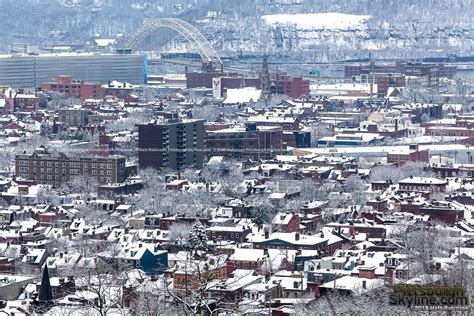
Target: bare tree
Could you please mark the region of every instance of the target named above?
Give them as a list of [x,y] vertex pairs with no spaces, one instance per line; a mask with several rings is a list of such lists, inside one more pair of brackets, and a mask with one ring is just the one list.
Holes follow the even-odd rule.
[[454,248],[448,229],[443,228],[444,224],[434,221],[429,224],[431,225],[421,226],[416,226],[413,228],[409,226],[405,228],[405,232],[402,234],[401,241],[405,248],[406,253],[411,258],[410,273],[416,274],[418,273],[433,274],[434,268],[434,257],[448,257],[450,254],[450,250]]
[[203,313],[212,315],[218,308],[219,303],[222,302],[218,289],[222,283],[219,281],[225,279],[223,272],[226,268],[227,255],[205,255],[199,258],[192,258],[189,252],[187,256],[178,261],[175,273],[185,274],[185,278],[183,282],[177,283],[173,283],[173,287],[167,286],[168,293],[171,298],[173,303],[183,311],[185,315],[194,315]]
[[94,197],[97,193],[99,184],[96,178],[84,174],[82,175],[78,175],[73,177],[70,182],[66,184],[66,187],[70,192],[80,194],[83,200],[88,200]]
[[127,268],[125,265],[108,263],[100,259],[96,259],[91,265],[82,267],[76,267],[74,276],[76,287],[79,291],[75,292],[74,296],[83,303],[81,308],[89,308],[101,315],[106,315],[115,310],[124,310],[124,296],[123,287],[128,278]]
[[192,225],[185,223],[175,223],[169,227],[169,238],[170,242],[173,242],[182,246],[186,244],[188,239],[189,235]]
[[370,179],[372,181],[388,181],[392,180],[393,183],[399,182],[397,181],[407,178],[411,176],[416,177],[431,177],[435,175],[427,169],[427,164],[423,162],[408,162],[403,165],[399,167],[391,166],[382,166],[376,167],[371,170]]

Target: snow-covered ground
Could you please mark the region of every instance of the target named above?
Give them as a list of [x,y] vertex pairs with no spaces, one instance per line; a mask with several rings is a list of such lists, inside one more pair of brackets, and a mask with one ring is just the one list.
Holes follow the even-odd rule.
[[364,28],[364,22],[371,18],[369,15],[355,15],[339,13],[333,13],[323,13],[301,14],[285,14],[265,15],[261,17],[267,25],[282,24],[290,24],[295,25],[300,29],[327,29],[336,30],[359,29]]

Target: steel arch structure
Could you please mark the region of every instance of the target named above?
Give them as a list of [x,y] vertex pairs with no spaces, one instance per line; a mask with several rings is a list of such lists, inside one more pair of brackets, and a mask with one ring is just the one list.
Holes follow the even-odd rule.
[[160,19],[146,20],[144,23],[139,29],[126,40],[125,44],[127,48],[137,49],[142,42],[149,36],[160,28],[169,28],[176,31],[188,40],[197,51],[203,60],[216,62],[219,66],[223,65],[221,60],[214,49],[203,35],[194,27],[190,24],[182,20],[174,18],[158,18]]

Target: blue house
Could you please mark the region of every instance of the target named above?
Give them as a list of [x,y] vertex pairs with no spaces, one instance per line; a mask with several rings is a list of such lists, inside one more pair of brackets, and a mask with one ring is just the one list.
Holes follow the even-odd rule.
[[162,274],[168,267],[168,251],[159,249],[155,244],[138,242],[125,246],[115,258],[107,258],[114,260],[119,260],[120,262],[128,264],[133,269],[141,269],[147,274]]

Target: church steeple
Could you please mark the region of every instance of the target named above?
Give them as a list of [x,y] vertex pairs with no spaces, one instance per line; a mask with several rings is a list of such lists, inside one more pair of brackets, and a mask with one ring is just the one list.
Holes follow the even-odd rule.
[[265,53],[263,57],[262,69],[260,77],[261,81],[261,85],[262,91],[261,99],[267,104],[270,97],[270,76],[268,66],[268,57],[266,53]]
[[52,289],[51,287],[48,268],[46,263],[43,272],[42,279],[38,295],[38,301],[41,302],[51,302],[53,299]]

